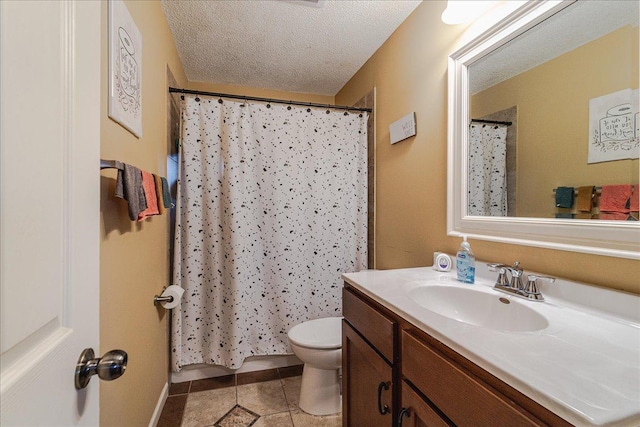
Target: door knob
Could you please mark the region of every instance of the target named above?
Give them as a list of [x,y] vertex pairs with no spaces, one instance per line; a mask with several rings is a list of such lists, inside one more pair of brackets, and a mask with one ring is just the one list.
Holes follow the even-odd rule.
[[106,381],[110,381],[118,378],[124,374],[126,368],[128,356],[126,352],[122,350],[113,350],[108,352],[101,358],[95,358],[94,350],[91,348],[86,348],[81,354],[76,366],[75,375],[75,386],[78,390],[86,387],[94,374],[97,374],[99,378]]

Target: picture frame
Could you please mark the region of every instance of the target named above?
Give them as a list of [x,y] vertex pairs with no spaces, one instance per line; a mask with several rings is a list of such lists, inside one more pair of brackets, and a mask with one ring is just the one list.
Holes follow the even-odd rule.
[[640,138],[638,112],[638,89],[625,89],[595,98],[589,99],[589,135],[588,164],[618,160],[635,159],[640,158]]
[[142,138],[142,37],[126,6],[122,0],[109,0],[109,91],[108,116],[125,128],[138,138]]

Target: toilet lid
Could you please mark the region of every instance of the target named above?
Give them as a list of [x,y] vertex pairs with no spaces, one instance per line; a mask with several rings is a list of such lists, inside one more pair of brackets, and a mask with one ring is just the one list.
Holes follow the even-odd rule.
[[302,347],[324,349],[334,349],[342,347],[342,332],[341,327],[342,317],[330,317],[303,322],[293,327],[289,330],[288,335],[290,342]]

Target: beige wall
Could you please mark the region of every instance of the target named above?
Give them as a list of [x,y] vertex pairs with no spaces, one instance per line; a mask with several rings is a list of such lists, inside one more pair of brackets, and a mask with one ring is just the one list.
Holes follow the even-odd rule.
[[[446,236],[447,60],[448,54],[455,49],[464,29],[460,26],[447,26],[441,22],[440,16],[446,5],[445,1],[424,1],[336,96],[336,104],[354,103],[373,88],[376,87],[376,164],[377,172],[376,213],[376,247],[377,269],[432,265],[432,252],[437,250],[455,254],[461,239]],[[640,262],[631,260],[472,240],[472,247],[479,260],[510,263],[518,259],[525,268],[561,277],[640,293]],[[417,114],[417,135],[393,146],[389,144],[389,124],[413,110]]]
[[[127,351],[129,358],[126,374],[115,382],[100,382],[100,426],[147,426],[163,389],[169,378],[168,316],[166,311],[153,306],[152,300],[169,282],[168,235],[169,215],[155,216],[140,223],[129,221],[126,202],[114,197],[116,170],[104,170],[101,174],[101,303],[100,324],[101,353],[116,348]],[[143,44],[142,82],[143,86],[143,136],[140,140],[108,117],[108,53],[107,4],[103,1],[102,32],[102,62],[101,155],[102,159],[117,159],[151,172],[166,176],[167,150],[167,66],[176,79],[178,86],[190,89],[326,104],[334,104],[334,96],[302,94],[264,89],[187,81],[159,1],[127,0],[126,4],[142,36]]]
[[638,88],[638,28],[627,26],[481,92],[471,98],[471,117],[481,117],[517,105],[518,110],[517,161],[517,216],[553,217],[556,212],[553,189],[559,186],[605,185],[609,184],[638,183],[638,160],[623,160],[592,164],[587,164],[589,132],[589,99],[628,88]]
[[[114,197],[116,170],[106,170],[101,173],[101,258],[100,327],[101,353],[116,348],[128,351],[129,361],[125,375],[116,381],[100,383],[100,425],[105,426],[147,426],[163,389],[168,380],[168,365],[167,312],[153,306],[152,299],[168,282],[168,215],[156,216],[139,223],[130,221],[127,212],[126,202]],[[103,2],[102,19],[101,158],[106,159],[117,159],[153,173],[165,175],[167,156],[167,66],[180,84],[186,84],[186,79],[159,1],[126,1],[127,7],[142,36],[143,137],[139,139],[108,117],[108,57],[107,2]]]
[[333,96],[328,96],[311,94],[297,93],[275,90],[260,88],[221,84],[201,82],[188,82],[185,89],[237,95],[243,95],[263,98],[315,103],[324,104],[334,104],[335,100]]

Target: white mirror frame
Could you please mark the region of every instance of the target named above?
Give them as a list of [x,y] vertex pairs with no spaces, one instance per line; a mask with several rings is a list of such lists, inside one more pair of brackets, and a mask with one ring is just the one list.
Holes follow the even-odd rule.
[[468,201],[467,176],[469,109],[469,85],[468,66],[500,46],[571,4],[573,1],[530,1],[449,56],[448,72],[449,90],[448,121],[448,182],[447,227],[448,235],[455,236],[467,235],[471,238],[513,244],[633,259],[640,259],[640,223],[624,221],[600,221],[572,219],[468,216],[467,211]]

